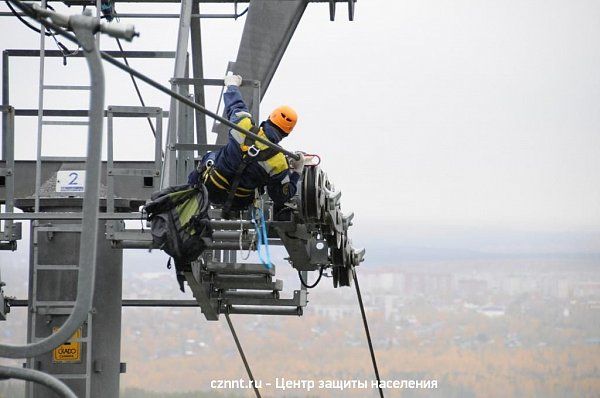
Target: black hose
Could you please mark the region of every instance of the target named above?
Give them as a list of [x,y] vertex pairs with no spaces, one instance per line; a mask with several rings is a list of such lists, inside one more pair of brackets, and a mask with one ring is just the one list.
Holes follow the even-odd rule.
[[[54,37],[53,33],[45,29],[44,35],[48,37],[53,35],[55,42],[63,56],[63,65],[66,65],[66,58],[70,55],[74,54],[77,50],[72,52],[63,44]],[[12,14],[20,21],[29,28],[37,33],[41,33],[41,30],[31,24],[20,15],[13,7],[10,3],[9,0],[5,0],[6,3]],[[46,5],[47,8],[54,11],[53,7],[49,5]]]
[[303,279],[301,273],[301,271],[298,271],[298,275],[301,283],[305,288],[311,289],[317,286],[319,283],[323,275],[324,269],[324,268],[322,265],[320,268],[319,275],[317,279],[312,285],[308,285]]
[[[20,21],[29,28],[38,33],[41,33],[41,30],[31,24],[26,20],[14,9],[9,0],[5,0],[6,3],[12,14]],[[44,32],[45,36],[50,36],[53,34],[51,33],[46,31]]]

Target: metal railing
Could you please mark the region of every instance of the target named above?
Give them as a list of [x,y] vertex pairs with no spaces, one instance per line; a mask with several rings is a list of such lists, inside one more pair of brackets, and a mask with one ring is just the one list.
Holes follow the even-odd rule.
[[56,393],[65,398],[77,398],[73,391],[61,381],[50,375],[36,370],[20,368],[16,368],[4,366],[0,366],[0,379],[16,379],[33,382],[44,385]]
[[[112,36],[131,40],[134,34],[133,27],[121,28],[113,25],[110,29],[102,29],[102,25],[88,13],[67,17],[35,6],[38,14],[51,18],[54,23],[71,28],[75,33],[84,53],[90,74],[90,101],[86,164],[86,189],[84,194],[82,216],[77,297],[71,314],[57,332],[39,341],[24,345],[0,345],[0,357],[13,358],[25,358],[34,357],[50,351],[68,340],[87,318],[92,306],[95,276],[97,244],[96,234],[98,229],[99,199],[101,167],[102,130],[104,115],[104,74],[100,54],[95,41],[94,32],[100,30]],[[44,378],[36,377],[36,381],[49,382]]]
[[[5,212],[10,213],[14,212],[14,192],[15,194],[14,181],[15,162],[14,157],[14,123],[15,111],[13,107],[7,105],[5,106],[0,106],[0,110],[6,118],[5,128],[3,132],[4,139],[3,142],[3,151],[7,154],[4,159],[6,163],[4,168],[0,168],[0,177],[6,190],[5,200],[4,204],[5,208]],[[15,250],[17,246],[16,241],[21,239],[21,223],[15,223],[11,220],[4,220],[4,227],[0,232],[0,248],[6,249]]]

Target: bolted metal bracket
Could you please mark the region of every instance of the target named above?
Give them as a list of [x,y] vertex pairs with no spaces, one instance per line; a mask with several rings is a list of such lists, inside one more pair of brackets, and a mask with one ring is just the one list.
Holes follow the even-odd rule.
[[[348,4],[348,15],[349,21],[354,21],[355,6],[356,0],[347,0]],[[329,5],[329,9],[330,21],[334,21],[335,19],[336,5],[337,1],[335,0],[330,0],[328,1]]]
[[349,21],[354,21],[354,16],[355,4],[356,0],[348,0],[348,9]]
[[120,232],[125,231],[125,222],[121,220],[115,220],[113,221],[107,221],[105,225],[105,235],[107,240],[115,241],[116,240],[120,240],[116,238],[116,233]]
[[11,298],[7,297],[4,296],[3,288],[6,284],[0,280],[0,321],[4,321],[7,319],[7,315],[10,311],[10,302]]

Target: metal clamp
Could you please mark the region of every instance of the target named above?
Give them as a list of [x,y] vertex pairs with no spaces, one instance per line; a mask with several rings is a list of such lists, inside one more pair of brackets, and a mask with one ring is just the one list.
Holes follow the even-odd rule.
[[[102,23],[94,18],[87,20],[81,19],[79,15],[73,15],[71,16],[54,12],[45,8],[43,8],[36,4],[32,4],[32,8],[39,16],[49,18],[54,23],[59,26],[72,29],[74,30],[78,24],[84,21],[89,24],[91,29],[95,30],[99,30],[103,33],[115,38],[121,38],[128,41],[132,41],[135,36],[139,36],[139,32],[135,32],[134,25],[126,25],[118,23]],[[87,17],[91,17],[90,10],[85,10],[83,16]]]

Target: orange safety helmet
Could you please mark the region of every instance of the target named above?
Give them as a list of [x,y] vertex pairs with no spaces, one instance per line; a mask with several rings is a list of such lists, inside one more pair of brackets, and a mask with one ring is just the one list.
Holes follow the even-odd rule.
[[298,119],[298,116],[294,109],[287,105],[283,105],[278,107],[273,110],[269,117],[270,121],[281,129],[284,133],[289,134],[293,129]]

